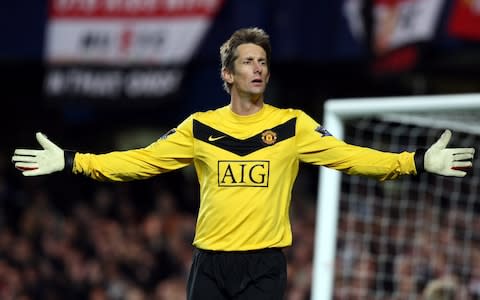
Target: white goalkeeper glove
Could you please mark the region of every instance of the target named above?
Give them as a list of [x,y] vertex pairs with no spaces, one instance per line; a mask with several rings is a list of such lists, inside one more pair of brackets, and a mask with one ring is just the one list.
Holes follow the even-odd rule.
[[440,175],[447,176],[463,177],[467,174],[464,170],[472,167],[472,160],[474,156],[475,148],[446,148],[452,135],[450,130],[445,130],[439,139],[425,152],[424,159],[424,169],[428,172]]
[[16,168],[20,170],[24,176],[35,176],[49,174],[55,172],[64,170],[65,164],[64,151],[48,139],[44,134],[37,132],[36,135],[37,142],[43,147],[43,150],[25,149],[16,149],[12,158]]

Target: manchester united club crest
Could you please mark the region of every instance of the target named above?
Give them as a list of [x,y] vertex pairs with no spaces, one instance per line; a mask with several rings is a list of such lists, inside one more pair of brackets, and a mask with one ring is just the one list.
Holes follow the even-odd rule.
[[262,133],[261,138],[263,142],[264,143],[268,145],[273,145],[277,140],[277,133],[273,131],[269,130],[267,130]]

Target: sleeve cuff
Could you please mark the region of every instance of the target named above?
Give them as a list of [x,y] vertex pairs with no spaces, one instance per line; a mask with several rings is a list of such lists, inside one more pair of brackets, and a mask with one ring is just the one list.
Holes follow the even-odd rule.
[[65,165],[63,170],[65,171],[63,172],[72,173],[73,171],[73,165],[76,152],[77,151],[68,150],[64,150],[64,159]]
[[414,158],[415,165],[417,173],[418,174],[424,173],[425,172],[424,165],[424,159],[426,151],[426,149],[420,148],[415,151]]

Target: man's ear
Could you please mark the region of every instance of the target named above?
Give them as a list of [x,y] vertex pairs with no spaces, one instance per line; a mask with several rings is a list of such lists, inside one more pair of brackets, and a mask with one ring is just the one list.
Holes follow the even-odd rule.
[[233,73],[231,71],[224,67],[223,69],[222,67],[222,76],[223,80],[229,84],[232,84],[234,79],[233,78]]

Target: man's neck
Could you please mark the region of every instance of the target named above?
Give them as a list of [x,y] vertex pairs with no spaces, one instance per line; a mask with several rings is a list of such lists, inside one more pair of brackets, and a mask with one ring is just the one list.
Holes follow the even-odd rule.
[[230,108],[235,114],[240,115],[250,115],[255,113],[259,111],[263,108],[264,103],[263,99],[263,95],[258,95],[260,96],[247,98],[236,97],[232,95],[231,97]]

